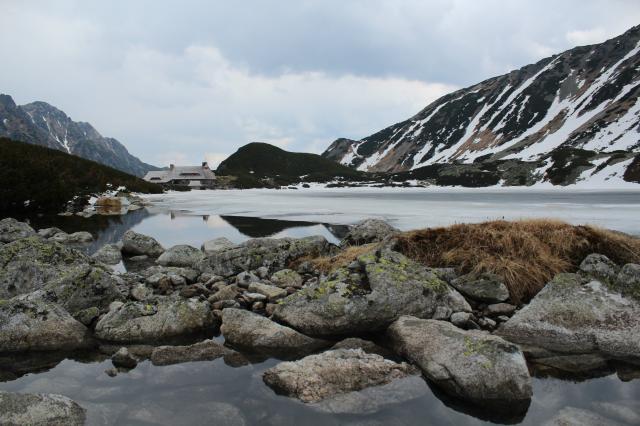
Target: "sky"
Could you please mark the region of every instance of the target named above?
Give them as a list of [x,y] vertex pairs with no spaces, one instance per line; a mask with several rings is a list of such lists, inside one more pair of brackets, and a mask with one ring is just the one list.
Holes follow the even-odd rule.
[[359,139],[411,116],[442,95],[517,68],[578,45],[597,43],[615,36],[640,23],[640,0],[246,0],[241,2],[208,0],[155,1],[151,0],[58,0],[40,1],[0,0],[0,93],[10,94],[19,105],[40,99],[65,111],[73,120],[90,122],[103,135],[117,138],[137,157],[154,165],[197,164],[206,159],[214,166],[242,145],[254,141],[268,142],[292,151],[321,153],[337,137]]

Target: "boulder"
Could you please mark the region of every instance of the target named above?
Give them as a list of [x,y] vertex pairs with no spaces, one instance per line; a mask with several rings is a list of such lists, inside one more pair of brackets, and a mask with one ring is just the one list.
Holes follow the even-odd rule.
[[252,239],[231,248],[217,251],[207,255],[207,258],[199,263],[200,272],[209,272],[226,277],[230,277],[244,271],[250,271],[265,266],[272,270],[279,270],[288,267],[289,263],[294,260],[306,255],[321,255],[328,254],[332,246],[323,236],[313,236],[298,239],[292,238],[273,239],[269,238]]
[[168,249],[158,257],[156,262],[162,266],[191,267],[204,258],[204,254],[196,248],[188,245],[177,245]]
[[161,366],[187,362],[204,361],[209,361],[235,353],[233,351],[225,347],[221,344],[213,340],[206,340],[187,346],[160,346],[155,348],[151,355],[151,362],[155,365]]
[[96,260],[109,265],[113,265],[117,264],[122,261],[122,256],[120,248],[117,244],[107,244],[100,249],[91,256]]
[[95,328],[95,335],[100,339],[117,342],[148,342],[165,340],[177,336],[209,331],[216,325],[209,303],[194,299],[159,297],[154,303],[128,302],[111,310],[98,321]]
[[640,299],[640,264],[625,264],[622,268],[615,279],[616,288],[626,295]]
[[340,244],[341,246],[358,245],[381,241],[400,232],[398,229],[379,219],[366,219],[351,228]]
[[517,346],[502,339],[479,331],[464,331],[447,322],[432,320],[424,320],[404,315],[389,327],[387,334],[395,351],[420,367],[426,377],[449,394],[476,403],[487,404],[499,404],[509,401],[526,401],[527,405],[532,395],[532,385],[525,358]]
[[68,312],[58,305],[44,300],[43,294],[34,294],[18,296],[9,300],[0,300],[0,347],[3,352],[46,351],[68,351],[91,346],[92,342],[88,329],[82,324],[74,319]]
[[0,391],[0,424],[7,425],[55,426],[83,426],[85,423],[86,415],[85,410],[75,402],[65,396],[53,394],[23,394]]
[[330,348],[331,350],[344,349],[362,349],[365,353],[375,354],[379,355],[385,358],[396,358],[395,354],[391,351],[383,347],[382,347],[371,341],[358,338],[347,338],[340,341]]
[[266,284],[255,282],[250,283],[247,291],[262,294],[267,297],[271,301],[283,298],[288,294],[286,290],[278,287]]
[[291,287],[296,288],[300,288],[303,282],[303,278],[296,272],[290,269],[284,269],[274,273],[271,277],[270,281],[275,285],[282,288]]
[[9,243],[14,241],[32,236],[36,234],[35,230],[25,223],[12,218],[7,218],[0,220],[0,243]]
[[484,273],[479,275],[471,274],[464,275],[451,281],[451,285],[464,295],[470,298],[481,302],[490,303],[497,303],[506,301],[510,295],[508,290],[501,278],[493,274]]
[[227,342],[235,347],[241,348],[268,355],[274,355],[284,357],[294,357],[311,353],[321,348],[329,346],[329,342],[308,337],[290,328],[278,324],[263,316],[244,310],[227,308],[222,311],[222,320],[221,331]]
[[130,256],[145,255],[152,257],[158,257],[164,252],[164,248],[153,238],[130,230],[124,233],[122,244],[123,242],[122,253]]
[[316,355],[311,355],[294,362],[283,362],[265,371],[263,375],[264,382],[278,393],[293,397],[307,403],[316,403],[337,395],[360,390],[373,386],[385,385],[399,379],[407,378],[416,374],[415,369],[408,364],[395,362],[374,354],[369,354],[359,349],[341,349],[329,351]]
[[325,280],[313,285],[309,285],[279,302],[272,315],[275,320],[287,324],[305,334],[315,336],[328,336],[367,333],[382,330],[402,315],[411,315],[423,318],[432,318],[437,311],[447,311],[448,315],[460,311],[472,311],[462,295],[442,281],[429,269],[411,260],[399,253],[388,250],[383,250],[363,255],[358,260],[367,278],[358,282],[351,281],[352,274],[347,269],[338,269]]
[[46,239],[53,237],[54,235],[63,231],[56,227],[49,227],[51,228],[47,228],[39,229],[37,232],[38,235]]
[[224,237],[221,237],[210,240],[203,243],[201,248],[204,253],[208,255],[216,252],[228,249],[235,247],[234,243],[228,239]]
[[24,294],[40,289],[49,281],[59,277],[78,266],[89,264],[93,261],[82,253],[54,242],[47,241],[37,236],[31,236],[0,246],[0,298],[7,299],[17,295]]
[[558,275],[550,282],[523,308],[497,330],[498,334],[513,342],[546,349],[554,352],[575,354],[596,353],[612,358],[640,360],[640,301],[632,297],[625,297],[606,283],[576,274],[563,273]]
[[606,256],[601,254],[594,253],[587,256],[581,263],[579,267],[580,271],[590,276],[606,280],[614,280],[620,268]]

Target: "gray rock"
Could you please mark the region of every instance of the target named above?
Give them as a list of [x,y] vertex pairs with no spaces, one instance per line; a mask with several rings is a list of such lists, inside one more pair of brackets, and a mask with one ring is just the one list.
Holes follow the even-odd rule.
[[615,280],[616,288],[620,290],[623,294],[635,296],[636,298],[640,298],[640,264],[627,264],[622,267]]
[[384,329],[401,315],[408,314],[424,318],[432,318],[438,307],[448,308],[452,312],[471,311],[470,306],[460,294],[438,278],[427,268],[395,252],[384,250],[377,253],[372,253],[361,256],[358,260],[366,274],[368,284],[351,282],[347,279],[350,274],[348,270],[338,269],[326,280],[314,285],[310,285],[282,300],[274,310],[273,318],[289,325],[307,335],[326,336],[366,333]]
[[191,267],[204,258],[204,254],[196,248],[188,245],[177,245],[168,249],[157,258],[157,263],[164,266],[187,267]]
[[200,274],[198,271],[192,268],[182,267],[169,267],[156,265],[150,267],[143,271],[142,270],[142,275],[146,278],[157,274],[161,274],[168,275],[173,274],[178,275],[182,277],[189,283],[194,283],[197,279]]
[[124,234],[122,242],[123,244],[122,249],[122,253],[132,256],[141,255],[146,255],[152,257],[158,257],[164,252],[164,248],[153,238],[130,230]]
[[326,341],[308,337],[292,329],[276,323],[263,316],[245,310],[228,308],[223,310],[221,330],[226,342],[236,347],[247,349],[263,354],[292,357],[309,354],[330,344]]
[[458,312],[453,314],[452,314],[450,319],[451,323],[458,327],[465,329],[468,328],[469,323],[473,320],[473,315],[468,312]]
[[54,234],[49,240],[63,244],[78,244],[87,243],[93,241],[93,237],[89,232],[81,231],[70,234],[63,232],[59,232]]
[[94,320],[98,318],[100,314],[100,311],[96,306],[88,308],[78,311],[74,316],[74,318],[86,326],[89,326]]
[[294,362],[283,362],[264,372],[263,377],[264,382],[278,393],[297,398],[304,402],[315,403],[337,395],[360,390],[373,386],[378,386],[415,375],[415,369],[407,364],[387,360],[378,355],[366,353],[359,349],[341,349],[329,351],[316,355],[311,355]]
[[551,419],[543,424],[543,426],[621,426],[621,424],[591,411],[579,408],[570,407],[562,408],[559,413]]
[[200,272],[211,272],[228,278],[243,271],[251,271],[263,266],[273,270],[285,269],[291,261],[306,255],[321,255],[329,253],[331,245],[323,236],[313,236],[299,239],[289,238],[278,239],[266,238],[252,239],[232,248],[215,252],[208,255],[206,259],[199,263]]
[[100,339],[117,342],[135,342],[156,341],[178,336],[210,330],[215,326],[215,319],[212,314],[209,303],[193,299],[158,297],[156,304],[135,302],[128,302],[114,310],[110,311],[99,320],[95,328],[95,334]]
[[473,274],[464,275],[452,281],[450,284],[464,295],[475,300],[487,303],[496,303],[506,301],[509,297],[509,292],[506,286],[499,277],[493,274],[484,273],[478,276]]
[[283,298],[288,294],[286,290],[275,286],[264,284],[256,282],[252,282],[247,289],[251,292],[259,293],[264,295],[271,301]]
[[221,357],[233,354],[233,351],[225,347],[221,344],[213,340],[207,340],[187,346],[160,346],[155,348],[151,355],[151,362],[155,365],[168,365],[187,362],[214,360]]
[[6,218],[1,220],[0,221],[0,242],[5,243],[9,243],[14,241],[32,236],[36,234],[35,230],[25,223],[12,218]]
[[490,316],[511,315],[516,311],[516,306],[510,304],[504,303],[498,303],[496,304],[492,304],[487,306],[486,310],[486,314]]
[[118,264],[122,260],[122,256],[120,247],[116,244],[107,244],[100,249],[95,253],[91,256],[95,259],[106,264],[113,265]]
[[579,373],[602,369],[603,370],[607,368],[607,360],[598,354],[578,354],[574,355],[557,355],[538,358],[534,360],[535,364],[553,368],[554,369],[572,373]]
[[398,229],[379,219],[367,219],[352,227],[342,241],[340,246],[356,245],[360,245],[369,243],[382,241],[386,238],[401,232]]
[[86,417],[85,410],[75,402],[65,396],[53,394],[22,394],[0,391],[0,424],[7,425],[56,426],[80,426],[84,425]]
[[604,255],[595,253],[587,256],[580,264],[579,269],[586,274],[598,278],[608,280],[614,280],[618,272],[619,267],[607,257]]
[[17,295],[24,294],[43,288],[48,281],[58,278],[78,266],[90,264],[92,261],[89,257],[78,251],[64,246],[57,243],[44,240],[36,236],[31,236],[0,246],[0,298],[7,299]]
[[38,230],[37,233],[40,236],[46,239],[50,238],[56,234],[62,232],[64,232],[63,231],[56,227],[49,227],[51,228],[46,228]]
[[531,380],[524,356],[517,346],[497,337],[482,332],[461,330],[449,323],[433,320],[424,320],[404,315],[389,327],[387,334],[396,352],[402,355],[419,366],[425,375],[447,393],[477,403],[501,403],[505,401],[528,401],[532,395]]
[[290,287],[299,288],[302,286],[303,280],[301,276],[296,272],[290,269],[284,269],[274,273],[271,277],[270,281],[275,285],[282,288]]
[[255,270],[255,274],[261,279],[265,279],[267,278],[269,273],[269,269],[268,268],[263,266],[264,267],[260,267]]
[[224,237],[220,237],[204,242],[201,248],[204,253],[208,255],[216,252],[228,249],[235,247],[234,243],[228,239]]
[[345,349],[362,349],[365,353],[375,354],[379,355],[385,358],[395,358],[395,354],[391,351],[385,348],[380,346],[373,342],[359,338],[347,338],[340,341],[333,346],[330,350]]
[[144,284],[140,283],[131,288],[130,295],[133,299],[141,302],[146,300],[153,295],[153,290],[148,287]]
[[267,296],[264,295],[259,293],[244,293],[243,296],[244,298],[248,299],[249,302],[263,302],[267,300]]
[[209,302],[212,303],[225,300],[233,300],[239,295],[239,291],[237,286],[233,285],[228,285],[221,288],[215,293],[208,298]]
[[236,284],[241,287],[246,288],[248,288],[251,283],[260,281],[260,278],[250,272],[240,272],[236,277]]
[[0,301],[0,348],[5,352],[40,351],[71,350],[90,347],[92,343],[89,331],[84,325],[77,321],[63,308],[53,303],[46,302],[40,294],[18,296],[12,299]]
[[111,360],[115,367],[120,367],[130,369],[134,369],[137,365],[137,360],[131,355],[126,347],[121,347],[116,353],[112,355]]
[[637,299],[625,297],[608,287],[608,285],[593,279],[584,278],[577,274],[559,274],[539,292],[529,304],[519,311],[508,321],[502,324],[497,333],[508,340],[521,344],[540,347],[551,351],[563,353],[599,353],[609,357],[634,360],[640,359],[640,303]]

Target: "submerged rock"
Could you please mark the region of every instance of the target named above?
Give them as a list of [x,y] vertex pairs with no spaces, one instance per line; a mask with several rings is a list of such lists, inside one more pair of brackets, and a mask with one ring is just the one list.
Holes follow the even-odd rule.
[[207,361],[214,360],[221,357],[233,354],[235,353],[221,344],[213,340],[207,340],[186,346],[160,346],[155,348],[151,355],[151,360],[154,365],[168,365],[187,362],[202,361]]
[[294,362],[283,362],[267,370],[263,375],[264,382],[278,393],[297,398],[304,402],[311,403],[318,402],[336,395],[390,383],[396,380],[415,375],[415,369],[407,364],[387,360],[378,355],[366,353],[359,349],[341,349],[329,351],[316,355],[311,355]]
[[342,241],[340,246],[359,245],[381,241],[400,232],[398,229],[379,219],[367,219],[352,227]]
[[157,263],[164,266],[187,267],[191,267],[204,258],[205,256],[201,251],[194,247],[187,245],[177,245],[168,249],[157,258]]
[[614,358],[636,360],[640,359],[640,301],[631,297],[625,297],[601,281],[583,277],[578,274],[559,274],[541,290],[531,302],[500,327],[497,333],[507,339],[517,343],[540,347],[554,352],[579,354],[590,353],[598,353]]
[[478,276],[473,274],[464,275],[451,281],[451,285],[467,297],[481,302],[490,303],[497,303],[506,301],[510,295],[508,290],[501,278],[493,274],[484,273]]
[[349,281],[350,273],[346,270],[336,270],[330,278],[317,284],[308,286],[282,300],[274,310],[273,317],[308,335],[325,336],[366,333],[384,329],[401,315],[412,315],[422,318],[432,318],[437,310],[451,313],[461,311],[472,311],[462,295],[442,281],[429,269],[396,252],[384,250],[377,253],[372,253],[361,256],[358,260],[366,275],[366,280],[354,283]]
[[523,354],[517,346],[498,337],[477,331],[464,331],[449,323],[435,320],[424,320],[404,315],[390,326],[387,333],[396,352],[417,364],[425,375],[448,394],[476,403],[492,403],[499,404],[509,401],[529,401],[532,395],[531,380]]
[[137,360],[131,355],[126,347],[122,347],[114,354],[113,354],[111,359],[114,366],[116,367],[120,367],[128,369],[134,369],[137,365]]
[[164,252],[164,248],[153,238],[130,230],[124,234],[123,239],[122,253],[132,256],[141,255],[146,255],[152,257],[158,257]]
[[135,342],[156,341],[183,335],[208,331],[214,327],[215,321],[209,303],[194,299],[158,297],[155,303],[128,302],[111,310],[98,321],[95,328],[95,334],[100,339],[117,342]]
[[2,352],[41,351],[70,350],[89,347],[92,343],[90,333],[84,325],[77,321],[65,310],[56,304],[48,302],[42,299],[42,294],[19,296],[9,300],[0,300],[0,347]]
[[122,260],[122,256],[120,248],[117,244],[107,244],[100,249],[92,255],[93,258],[101,262],[109,265],[113,265],[117,264]]
[[84,425],[86,417],[85,410],[75,402],[65,396],[53,394],[23,394],[0,391],[0,424],[9,425],[58,426],[80,426]]
[[32,236],[36,234],[35,230],[25,223],[12,218],[7,218],[0,220],[0,243],[9,243],[14,241]]
[[622,426],[622,424],[609,419],[591,411],[579,408],[569,407],[564,407],[558,414],[548,421],[543,424],[543,426]]
[[288,357],[294,357],[311,353],[321,348],[329,346],[329,342],[309,337],[289,328],[276,323],[260,315],[241,309],[223,309],[221,331],[227,342],[234,346],[265,354]]
[[209,254],[206,259],[199,263],[200,272],[210,272],[220,276],[229,277],[244,271],[251,271],[264,266],[274,270],[286,269],[291,261],[306,255],[321,255],[329,253],[331,245],[323,236],[312,236],[298,239],[290,238],[275,239],[269,238],[262,238],[252,239],[234,247]]

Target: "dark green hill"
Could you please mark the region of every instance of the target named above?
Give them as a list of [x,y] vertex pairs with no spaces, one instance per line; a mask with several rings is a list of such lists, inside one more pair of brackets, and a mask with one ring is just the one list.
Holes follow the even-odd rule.
[[366,179],[366,173],[358,171],[322,157],[316,154],[289,152],[269,144],[254,142],[241,147],[233,154],[221,163],[217,170],[219,175],[231,175],[237,177],[236,186],[241,187],[250,187],[286,185],[303,181],[312,182],[324,182],[336,179],[351,180]]
[[11,140],[6,138],[0,138],[0,212],[7,213],[25,210],[25,201],[29,200],[28,211],[48,211],[57,212],[76,195],[86,195],[107,190],[110,183],[114,189],[122,185],[133,192],[158,193],[162,191],[159,186],[112,168],[56,150]]

